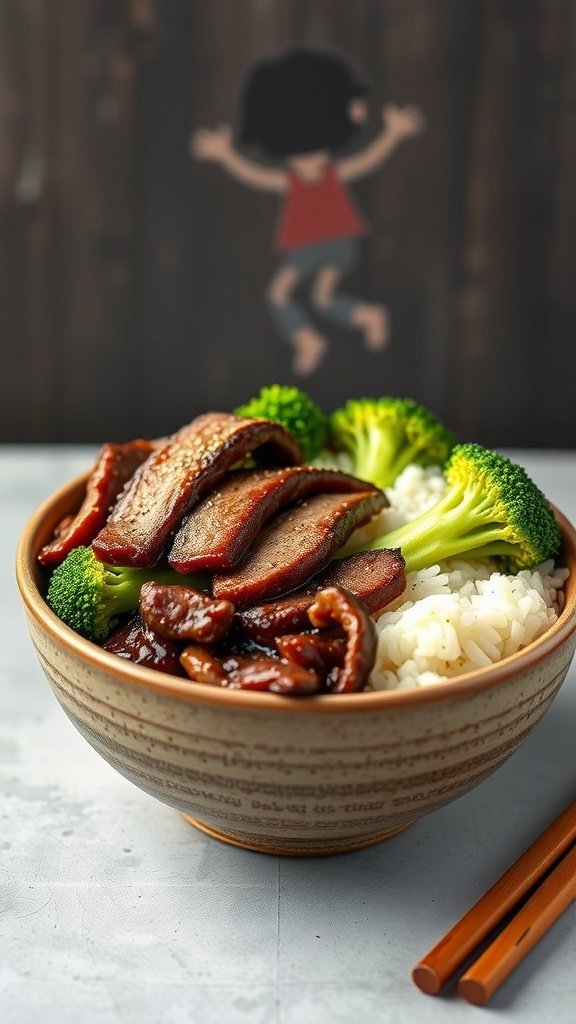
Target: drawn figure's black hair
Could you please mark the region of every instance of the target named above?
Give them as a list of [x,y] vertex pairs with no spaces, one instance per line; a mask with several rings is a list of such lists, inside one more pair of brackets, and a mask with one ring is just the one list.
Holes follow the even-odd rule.
[[276,57],[258,62],[249,72],[241,95],[236,137],[240,145],[259,147],[269,157],[285,157],[321,150],[335,153],[348,145],[359,131],[359,125],[348,116],[348,106],[352,100],[366,96],[369,86],[345,56],[329,51],[299,46],[286,50]]

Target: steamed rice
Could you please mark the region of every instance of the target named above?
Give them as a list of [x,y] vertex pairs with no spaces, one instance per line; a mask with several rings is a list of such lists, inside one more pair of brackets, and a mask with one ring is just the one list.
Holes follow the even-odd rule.
[[[473,561],[454,559],[408,575],[405,592],[377,618],[378,649],[369,689],[398,689],[431,685],[489,665],[521,649],[545,632],[556,620],[561,607],[563,589],[569,570],[557,567],[551,559],[532,571],[524,570],[515,575],[504,575],[493,560]],[[354,542],[390,531],[430,507],[441,497],[446,485],[440,468],[409,466],[386,492],[391,505],[355,536]]]

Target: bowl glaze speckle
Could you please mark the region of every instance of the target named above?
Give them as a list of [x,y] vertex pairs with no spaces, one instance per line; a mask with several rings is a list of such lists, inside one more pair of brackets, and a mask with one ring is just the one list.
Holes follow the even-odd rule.
[[311,855],[343,852],[376,843],[462,795],[493,773],[519,746],[547,710],[565,678],[576,647],[576,530],[559,511],[557,515],[563,537],[562,563],[571,570],[562,613],[553,628],[523,651],[494,666],[468,674],[462,680],[415,690],[299,698],[218,689],[137,666],[84,640],[60,621],[46,605],[36,555],[63,517],[77,509],[84,493],[85,474],[60,489],[39,508],[22,534],[17,556],[17,576],[32,641],[49,684],[62,707],[82,735],[119,772],[143,790],[180,811],[199,828],[227,842],[263,852],[291,855]]

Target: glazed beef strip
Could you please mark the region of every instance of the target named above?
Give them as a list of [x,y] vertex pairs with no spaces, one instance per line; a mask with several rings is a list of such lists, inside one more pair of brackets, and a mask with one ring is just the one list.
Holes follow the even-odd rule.
[[222,571],[234,567],[250,547],[267,521],[283,507],[313,494],[333,492],[350,493],[369,490],[370,486],[357,478],[335,470],[315,468],[310,466],[292,466],[287,468],[240,471],[233,472],[223,484],[208,494],[192,511],[180,527],[169,555],[169,563],[180,573],[191,573],[197,571]]
[[335,551],[342,546],[357,527],[364,524],[386,505],[386,498],[381,491],[365,491],[349,495],[335,494],[319,494],[299,503],[280,513],[264,528],[245,561],[229,575],[215,575],[212,583],[213,595],[231,600],[237,605],[245,605],[284,593],[300,585],[327,565]]
[[310,628],[307,612],[317,591],[332,585],[341,586],[362,600],[372,615],[400,596],[405,588],[405,563],[399,549],[381,549],[376,551],[362,552],[340,559],[333,560],[322,572],[315,576],[301,589],[278,599],[238,610],[235,617],[236,624],[245,634],[258,643],[271,644],[280,635],[300,632]]
[[152,568],[161,557],[170,536],[190,510],[239,461],[255,452],[263,462],[291,465],[301,461],[301,453],[296,439],[279,424],[266,420],[242,418],[226,413],[205,413],[170,437],[164,445],[154,451],[137,471],[112,512],[108,521],[91,544],[97,558],[108,563]]
[[334,666],[329,673],[326,682],[328,690],[332,693],[347,693],[362,690],[367,682],[375,661],[377,646],[377,634],[375,625],[364,605],[351,594],[340,587],[333,586],[319,591],[315,596],[313,603],[308,610],[308,617],[312,625],[321,629],[332,627],[337,623],[345,632],[347,641],[343,664]]
[[303,667],[316,672],[321,679],[325,680],[332,669],[336,666],[343,666],[347,645],[346,637],[338,637],[326,636],[319,632],[309,633],[304,632],[277,637],[276,647],[282,657]]
[[315,673],[294,663],[260,654],[248,655],[232,655],[220,657],[202,645],[190,645],[183,650],[180,661],[189,676],[194,681],[227,688],[270,692],[289,695],[306,695],[320,692],[321,682]]
[[217,644],[227,633],[234,617],[234,606],[228,601],[214,599],[191,587],[177,584],[161,584],[154,582],[146,582],[140,590],[139,606],[140,614],[150,628],[161,635],[174,640],[195,640],[202,643]]
[[179,676],[186,676],[185,670],[180,660],[182,648],[170,639],[157,633],[146,624],[139,613],[135,613],[129,619],[116,627],[109,635],[102,645],[105,650],[142,666],[152,668],[162,672]]
[[138,439],[123,444],[107,443],[100,448],[93,468],[88,478],[85,497],[77,513],[60,524],[53,539],[41,549],[38,559],[42,566],[53,568],[62,562],[73,548],[83,545],[89,545],[104,525],[122,489],[153,450],[152,444],[146,440]]

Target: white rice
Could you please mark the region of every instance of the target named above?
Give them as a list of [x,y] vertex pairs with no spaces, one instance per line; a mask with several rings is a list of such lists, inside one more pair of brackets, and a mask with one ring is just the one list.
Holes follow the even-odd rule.
[[[532,571],[522,570],[515,576],[499,572],[495,561],[468,561],[454,559],[408,575],[405,592],[377,618],[378,649],[369,689],[400,689],[431,685],[489,665],[519,650],[544,633],[556,620],[562,604],[562,592],[569,570],[556,567],[551,559]],[[445,482],[439,469],[410,466],[399,476],[394,486],[386,490],[391,505],[367,527],[355,533],[353,542],[389,531],[432,505],[443,493]]]

